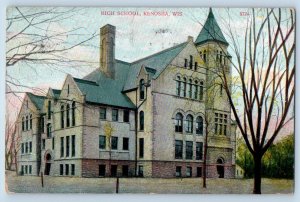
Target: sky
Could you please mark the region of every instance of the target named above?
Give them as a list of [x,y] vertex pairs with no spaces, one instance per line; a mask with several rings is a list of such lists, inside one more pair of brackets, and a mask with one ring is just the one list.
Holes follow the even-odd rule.
[[[127,62],[131,62],[183,42],[186,41],[188,36],[192,36],[195,40],[204,24],[208,14],[208,8],[120,8],[116,7],[110,8],[77,8],[63,19],[57,22],[54,20],[49,24],[40,24],[27,32],[38,33],[46,31],[50,34],[60,33],[73,30],[68,37],[64,35],[56,37],[50,44],[60,47],[67,46],[86,39],[94,34],[99,34],[100,27],[109,24],[116,26],[116,42],[115,46],[116,58]],[[39,88],[35,93],[45,93],[49,87],[60,89],[67,74],[81,78],[99,66],[99,35],[85,43],[76,47],[65,53],[72,59],[79,59],[85,62],[72,65],[67,64],[59,65],[49,65],[20,62],[13,66],[7,67],[7,74],[11,76],[21,85]],[[249,15],[252,11],[250,9],[238,8],[229,9],[225,8],[213,8],[214,15],[226,38],[230,41],[227,29],[228,23],[230,18],[230,24],[235,31],[238,40],[242,41],[245,26]],[[7,94],[7,108],[12,115],[12,119],[15,117],[19,109],[23,94],[18,92],[16,96],[12,94]],[[19,11],[12,7],[7,9],[7,18],[12,18],[17,15],[35,12],[39,12],[50,9],[39,7],[19,7]],[[26,26],[28,22],[24,20],[16,22],[12,25],[7,33],[8,36],[13,35]],[[27,36],[7,43],[7,50],[20,42],[32,40],[34,36]],[[54,12],[62,12],[72,8],[62,8],[54,8]],[[23,92],[29,89],[18,87],[13,90]],[[152,12],[160,12],[162,15],[154,16],[148,15]],[[260,21],[259,9],[257,9],[257,20]],[[231,52],[233,47],[229,47],[229,52]],[[294,129],[289,125],[288,129]],[[176,12],[176,17],[172,14]],[[287,133],[291,131],[287,129]]]

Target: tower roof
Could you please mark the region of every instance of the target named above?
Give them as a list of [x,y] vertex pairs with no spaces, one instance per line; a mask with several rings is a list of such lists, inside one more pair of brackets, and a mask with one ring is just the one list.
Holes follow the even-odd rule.
[[228,45],[228,43],[225,38],[215,18],[211,8],[209,9],[209,13],[206,21],[204,25],[195,42],[196,45],[204,43],[208,41],[215,41],[223,43],[227,45]]

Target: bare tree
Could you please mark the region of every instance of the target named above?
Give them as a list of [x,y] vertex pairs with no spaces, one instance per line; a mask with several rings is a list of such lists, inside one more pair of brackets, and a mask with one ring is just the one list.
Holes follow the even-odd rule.
[[231,92],[231,79],[226,76],[225,69],[223,67],[220,76],[238,127],[244,139],[247,146],[253,157],[255,165],[254,172],[254,183],[253,194],[261,194],[261,167],[262,157],[278,136],[281,130],[294,117],[290,109],[293,102],[295,90],[294,82],[295,68],[295,11],[291,9],[259,9],[261,10],[253,9],[247,21],[242,42],[238,38],[235,31],[231,28],[232,24],[228,23],[230,41],[232,41],[234,56],[237,62],[230,60],[239,77],[241,84],[240,88],[242,93],[242,97],[240,101],[243,113],[240,113],[238,108],[235,104]]

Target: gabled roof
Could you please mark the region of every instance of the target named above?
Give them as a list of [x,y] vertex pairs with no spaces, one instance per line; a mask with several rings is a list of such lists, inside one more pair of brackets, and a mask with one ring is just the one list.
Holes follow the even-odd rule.
[[40,110],[43,108],[44,100],[47,98],[44,96],[39,96],[29,92],[26,93],[35,106]]
[[206,21],[195,42],[196,46],[197,45],[204,43],[208,41],[215,41],[223,43],[226,45],[228,45],[228,43],[225,38],[215,18],[211,8],[210,8],[208,16]]

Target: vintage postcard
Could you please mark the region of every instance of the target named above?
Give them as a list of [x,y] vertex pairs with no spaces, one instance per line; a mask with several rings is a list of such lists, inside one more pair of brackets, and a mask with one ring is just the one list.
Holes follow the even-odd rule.
[[5,165],[6,189],[8,193],[150,193],[167,194],[172,193],[191,194],[290,194],[294,192],[294,121],[295,69],[295,10],[291,8],[193,8],[63,7],[8,7],[6,17],[6,96]]

